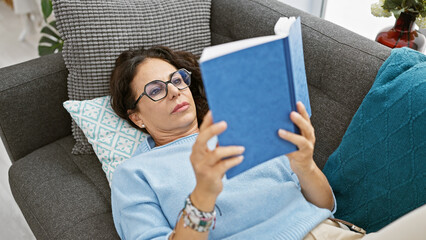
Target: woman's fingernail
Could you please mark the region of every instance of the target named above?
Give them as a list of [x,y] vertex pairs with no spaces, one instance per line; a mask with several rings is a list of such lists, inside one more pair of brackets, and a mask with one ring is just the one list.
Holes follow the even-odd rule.
[[286,133],[286,131],[282,129],[279,129],[279,133],[282,135],[285,135]]
[[245,147],[241,146],[239,148],[238,146],[238,150],[241,152],[244,152],[245,151]]

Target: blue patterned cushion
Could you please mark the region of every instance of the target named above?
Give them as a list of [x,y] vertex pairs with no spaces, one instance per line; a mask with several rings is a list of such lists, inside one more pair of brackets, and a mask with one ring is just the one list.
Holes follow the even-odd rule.
[[81,129],[92,146],[97,156],[102,164],[103,169],[109,182],[111,181],[113,172],[118,165],[127,159],[131,157],[136,150],[138,146],[148,135],[133,127],[123,119],[117,116],[110,106],[110,97],[106,96],[90,100],[80,101],[69,100],[63,103],[64,106]]
[[407,48],[392,50],[391,56],[387,59],[380,69],[372,87],[354,116],[338,148],[329,158],[323,170],[328,179],[334,191],[338,207],[335,216],[351,222],[364,228],[369,232],[378,230],[408,212],[426,203],[426,56],[418,52]]

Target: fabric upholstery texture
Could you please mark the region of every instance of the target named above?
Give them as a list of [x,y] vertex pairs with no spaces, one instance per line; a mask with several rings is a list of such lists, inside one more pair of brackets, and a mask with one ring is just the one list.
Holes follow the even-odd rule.
[[81,129],[92,146],[100,162],[110,184],[111,182],[113,173],[116,167],[123,162],[133,156],[138,146],[148,135],[133,127],[125,120],[116,115],[111,106],[109,96],[105,96],[89,100],[80,101],[70,100],[64,102],[64,106]]
[[338,204],[338,208],[335,216],[344,219],[364,228],[369,232],[376,231],[410,211],[426,203],[426,107],[426,55],[407,48],[393,50],[391,55],[382,66],[372,87],[353,118],[346,132],[340,145],[328,160],[323,170],[333,188]]
[[37,239],[119,239],[113,227],[111,215],[110,188],[101,169],[101,165],[95,155],[74,155],[70,153],[75,142],[71,134],[69,136],[39,149],[21,159],[14,164],[9,173],[11,188],[15,199],[26,203],[20,206],[25,215],[27,221],[31,221],[31,228]]
[[46,56],[26,62],[0,69],[0,133],[10,158],[14,162],[37,149],[45,145],[71,134],[70,124],[71,118],[65,109],[58,103],[67,100],[66,81],[62,81],[67,77],[68,72],[66,68],[62,56],[59,54]]
[[312,113],[311,121],[316,131],[316,140],[314,158],[318,166],[322,169],[328,158],[338,146],[353,116],[372,85],[378,70],[390,53],[390,49],[330,22],[326,23],[306,13],[274,0],[213,0],[212,5],[211,27],[212,35],[212,45],[230,41],[265,35],[274,34],[273,29],[276,22],[280,17],[300,16],[302,24],[302,34],[305,63]]
[[[79,196],[81,202],[73,200],[80,188],[92,188],[91,192],[100,192],[109,202],[110,190],[109,186],[96,155],[70,155],[75,142],[71,135],[71,115],[63,108],[62,103],[67,100],[67,73],[61,52],[9,67],[0,69],[0,112],[5,113],[0,115],[0,136],[8,148],[14,162],[9,171],[10,185],[14,197],[37,239],[52,239],[54,235],[59,239],[110,239],[116,233],[110,212],[87,216],[82,205],[90,205],[95,202],[102,207],[105,203],[102,197],[96,198]],[[273,27],[277,19],[282,16],[301,16],[306,67],[312,111],[312,122],[315,128],[317,140],[314,155],[317,165],[321,168],[339,144],[349,123],[372,84],[379,68],[390,53],[390,49],[327,21],[312,16],[274,0],[212,0],[211,13],[211,27],[212,45],[252,37],[273,34]],[[64,185],[49,185],[49,190],[37,186],[44,184],[48,176],[58,176],[57,181],[61,181],[57,172],[70,176],[74,175],[77,182],[87,179],[82,185],[76,184],[67,185],[66,191],[70,199],[63,198],[59,201],[53,200],[58,193],[63,194]],[[82,210],[82,219],[75,221],[76,212],[67,213],[58,209],[58,204],[71,204],[77,210]],[[33,199],[45,196],[52,196],[45,198],[46,202],[37,202],[43,206],[34,211]],[[24,101],[16,100],[28,95],[32,96]],[[66,144],[62,144],[64,136],[68,136]],[[49,91],[41,90],[48,86]],[[16,116],[9,120],[7,116]]]
[[[109,1],[93,0],[83,2],[72,0],[53,0],[53,7],[58,29],[64,41],[63,54],[66,66],[69,71],[68,80],[68,95],[70,100],[84,100],[109,95],[109,79],[115,60],[121,52],[130,48],[149,47],[155,45],[164,45],[177,50],[184,50],[199,55],[203,48],[210,45],[210,0],[159,0],[155,1],[143,0],[113,0]],[[76,154],[93,153],[92,148],[77,125],[73,121],[72,130],[77,142],[72,152]]]

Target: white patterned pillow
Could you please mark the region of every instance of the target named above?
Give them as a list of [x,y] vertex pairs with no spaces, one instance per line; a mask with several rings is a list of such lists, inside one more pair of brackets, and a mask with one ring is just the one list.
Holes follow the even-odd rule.
[[63,103],[63,105],[83,132],[92,146],[100,162],[108,180],[111,184],[112,175],[115,169],[119,164],[128,159],[133,155],[139,145],[148,135],[133,127],[125,120],[119,117],[111,108],[109,95],[89,100],[79,101],[73,100],[69,100]]

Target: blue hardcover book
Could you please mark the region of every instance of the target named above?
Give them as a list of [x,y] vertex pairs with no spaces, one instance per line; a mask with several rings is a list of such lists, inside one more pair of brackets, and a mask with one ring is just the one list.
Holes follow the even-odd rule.
[[227,130],[218,136],[219,146],[240,145],[245,146],[244,159],[241,164],[228,170],[226,174],[227,178],[231,178],[261,163],[281,155],[296,151],[297,147],[291,143],[282,139],[278,135],[278,129],[282,128],[289,131],[299,133],[298,129],[289,118],[291,111],[297,111],[295,102],[300,101],[305,105],[310,116],[311,114],[304,62],[300,18],[288,22],[289,26],[288,35],[277,35],[254,38],[205,48],[199,61],[209,106],[212,112],[214,123],[225,120],[228,125]]

